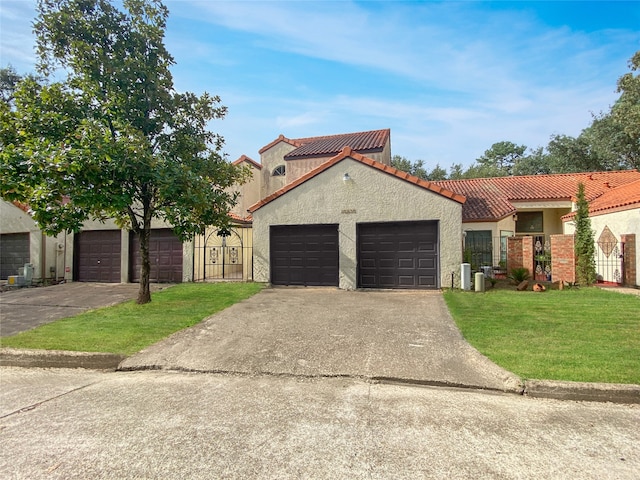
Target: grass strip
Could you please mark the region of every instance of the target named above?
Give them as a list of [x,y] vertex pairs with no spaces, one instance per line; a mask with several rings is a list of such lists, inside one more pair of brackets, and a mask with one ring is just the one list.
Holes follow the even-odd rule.
[[592,382],[640,384],[640,297],[601,290],[597,288],[554,290],[541,293],[504,290],[490,290],[484,293],[448,291],[444,294],[449,309],[465,339],[478,350],[497,364],[523,378]]
[[130,355],[162,339],[175,332],[194,325],[211,315],[249,297],[261,290],[263,286],[257,283],[184,283],[153,293],[151,304],[138,305],[131,301],[110,307],[92,310],[69,318],[59,320],[10,337],[2,338],[1,342],[3,347],[94,352],[103,352]]

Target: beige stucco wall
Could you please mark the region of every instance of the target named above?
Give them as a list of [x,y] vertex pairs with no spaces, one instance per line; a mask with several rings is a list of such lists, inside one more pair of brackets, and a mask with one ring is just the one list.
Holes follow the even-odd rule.
[[334,157],[329,157],[306,158],[287,160],[286,163],[287,183],[291,183],[317,167]]
[[554,202],[545,202],[549,205],[542,204],[535,206],[524,207],[517,202],[512,202],[519,212],[543,211],[543,226],[544,232],[517,232],[518,235],[536,234],[543,233],[546,235],[561,234],[563,233],[563,224],[561,217],[571,212],[571,205],[566,202],[556,202],[558,206],[550,205]]
[[64,244],[64,233],[57,236],[47,236],[42,233],[30,215],[11,203],[0,199],[0,234],[23,233],[29,233],[30,245],[30,261],[34,266],[34,280],[38,281],[44,279],[62,278],[65,264],[64,247],[58,247]]
[[[450,286],[452,272],[459,272],[462,255],[461,247],[462,235],[461,219],[462,205],[452,200],[351,159],[347,158],[254,212],[253,234],[254,248],[254,280],[267,283],[270,279],[269,254],[269,225],[328,224],[339,224],[339,260],[340,264],[339,287],[343,289],[355,289],[357,285],[356,223],[398,221],[439,220],[440,286]],[[347,172],[353,181],[345,183],[342,176]]]
[[463,232],[474,231],[490,231],[492,239],[493,261],[493,266],[498,266],[500,261],[500,249],[499,238],[506,232],[511,232],[512,236],[515,232],[515,222],[512,216],[508,216],[496,222],[466,222],[462,224]]
[[[285,165],[284,157],[288,153],[297,148],[285,142],[281,141],[267,150],[261,153],[261,163],[263,167],[261,171],[261,184],[260,199],[269,195],[283,187],[287,183],[291,181],[288,178],[288,165]],[[284,164],[287,168],[285,176],[272,176],[273,169]]]
[[232,188],[231,191],[238,191],[239,193],[238,202],[231,211],[231,212],[245,218],[248,214],[247,209],[261,199],[262,170],[257,168],[254,164],[246,163],[251,168],[251,177],[247,182],[239,186]]

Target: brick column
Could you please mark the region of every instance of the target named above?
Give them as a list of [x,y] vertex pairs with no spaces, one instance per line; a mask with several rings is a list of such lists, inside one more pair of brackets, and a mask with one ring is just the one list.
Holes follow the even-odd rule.
[[534,237],[530,236],[523,237],[522,246],[523,265],[522,266],[528,270],[531,277],[533,279],[535,275],[534,266]]
[[636,255],[636,234],[621,234],[621,243],[624,243],[624,256],[623,260],[624,268],[624,272],[623,285],[633,286],[637,286]]
[[508,237],[507,242],[507,273],[509,274],[514,269],[523,267],[528,269],[530,275],[534,274],[533,270],[534,266],[533,253],[534,249],[533,242],[533,237],[529,236],[523,237]]
[[551,251],[551,268],[553,281],[561,281],[575,283],[576,279],[575,256],[574,244],[575,242],[574,235],[559,235],[550,235]]

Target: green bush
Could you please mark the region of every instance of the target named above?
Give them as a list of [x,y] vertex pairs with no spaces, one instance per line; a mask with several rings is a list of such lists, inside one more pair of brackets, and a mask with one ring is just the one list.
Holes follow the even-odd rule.
[[508,278],[512,280],[514,283],[518,284],[525,280],[529,279],[530,274],[528,269],[524,267],[519,267],[511,270],[510,274]]

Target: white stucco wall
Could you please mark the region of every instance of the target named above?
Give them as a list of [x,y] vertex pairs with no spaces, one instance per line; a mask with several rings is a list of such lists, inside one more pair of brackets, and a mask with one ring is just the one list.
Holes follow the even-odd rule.
[[[461,224],[462,204],[351,159],[347,158],[254,212],[253,232],[254,236],[254,277],[256,281],[266,282],[270,281],[270,260],[269,225],[339,224],[339,258],[340,264],[339,287],[343,289],[355,289],[357,285],[356,223],[399,221],[439,220],[440,286],[449,286],[451,282],[451,272],[458,272],[460,267],[462,232]],[[347,172],[353,181],[345,183],[342,178]]]
[[[623,211],[599,214],[591,214],[590,219],[595,241],[597,242],[605,227],[609,228],[619,242],[622,234],[636,234],[636,272],[640,272],[640,207]],[[571,221],[564,223],[564,234],[575,234],[575,223]],[[640,285],[640,275],[637,275],[636,281],[636,285]]]

